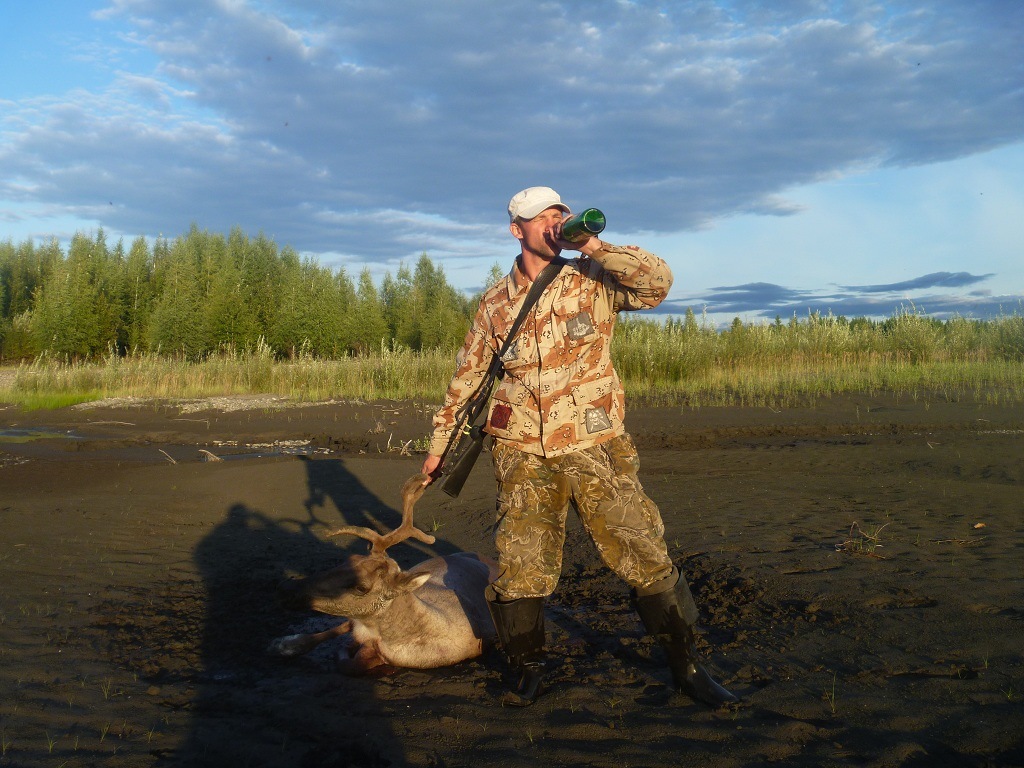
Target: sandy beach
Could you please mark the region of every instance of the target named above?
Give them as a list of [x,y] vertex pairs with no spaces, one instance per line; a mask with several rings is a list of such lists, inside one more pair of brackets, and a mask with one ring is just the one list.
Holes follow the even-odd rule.
[[[626,422],[640,449],[644,487],[662,509],[671,555],[692,583],[702,615],[701,646],[714,673],[743,699],[739,706],[713,711],[671,692],[660,649],[643,633],[624,586],[604,569],[575,519],[566,546],[563,579],[547,606],[551,690],[529,710],[501,708],[502,663],[496,650],[458,666],[354,680],[334,672],[332,647],[289,661],[266,654],[273,637],[339,623],[336,618],[286,612],[276,597],[283,580],[328,569],[366,542],[324,535],[342,524],[394,527],[399,522],[399,488],[423,461],[411,448],[429,432],[431,407],[410,402],[332,403],[290,407],[273,398],[164,403],[130,401],[28,413],[0,404],[0,766],[615,766],[1022,766],[1024,756],[1024,408],[850,395],[803,408],[633,408]],[[460,550],[492,555],[494,477],[485,454],[458,500],[432,488],[417,506],[417,523],[437,537],[435,546],[407,542],[390,551],[403,564]]]

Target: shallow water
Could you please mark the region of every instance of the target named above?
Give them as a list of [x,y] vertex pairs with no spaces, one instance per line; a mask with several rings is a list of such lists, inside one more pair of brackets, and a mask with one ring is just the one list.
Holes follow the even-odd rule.
[[42,439],[80,439],[80,437],[71,432],[59,432],[43,429],[21,428],[10,428],[6,429],[0,429],[0,443],[15,444],[26,443]]

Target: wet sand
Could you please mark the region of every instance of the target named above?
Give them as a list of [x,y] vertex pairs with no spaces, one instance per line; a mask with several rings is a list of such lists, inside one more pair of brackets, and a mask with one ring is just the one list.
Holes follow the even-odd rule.
[[[337,403],[282,409],[272,402],[132,403],[31,414],[0,406],[0,766],[505,766],[522,764],[588,766],[1021,766],[1024,755],[1024,408],[863,397],[838,398],[807,409],[633,409],[626,420],[642,454],[641,479],[662,510],[672,556],[691,581],[702,615],[701,647],[717,676],[744,699],[738,707],[712,711],[670,691],[661,652],[642,632],[623,585],[605,571],[575,520],[566,547],[563,579],[547,607],[551,691],[527,711],[499,707],[503,667],[496,651],[454,667],[355,680],[334,672],[331,648],[288,661],[264,652],[273,637],[339,621],[283,611],[275,596],[282,579],[326,569],[366,543],[324,537],[341,524],[396,526],[400,485],[421,463],[411,444],[428,433],[431,408],[411,403]],[[436,545],[403,544],[390,551],[405,566],[436,553],[469,550],[492,556],[493,478],[485,455],[458,500],[431,489],[417,507],[417,523],[437,536]]]

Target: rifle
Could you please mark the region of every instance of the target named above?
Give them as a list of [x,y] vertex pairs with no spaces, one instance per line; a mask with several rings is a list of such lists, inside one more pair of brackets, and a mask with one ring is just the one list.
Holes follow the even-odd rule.
[[441,471],[446,477],[441,489],[454,498],[458,496],[483,448],[488,403],[493,385],[503,368],[499,357],[495,355],[483,381],[469,401],[457,412],[455,430],[442,459]]
[[441,460],[441,473],[446,477],[441,489],[454,498],[458,496],[483,448],[488,405],[494,383],[504,372],[502,359],[526,317],[547,285],[555,278],[567,261],[556,257],[542,271],[533,282],[516,319],[509,331],[500,349],[492,358],[482,382],[470,398],[456,413],[455,427]]

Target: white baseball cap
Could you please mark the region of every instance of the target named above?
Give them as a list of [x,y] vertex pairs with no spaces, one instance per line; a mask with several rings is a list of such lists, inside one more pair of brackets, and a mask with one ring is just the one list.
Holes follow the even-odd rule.
[[508,209],[510,221],[514,222],[518,218],[528,220],[532,219],[543,211],[551,207],[557,207],[568,213],[570,209],[562,202],[557,192],[549,187],[538,186],[524,189],[512,197],[509,203]]

